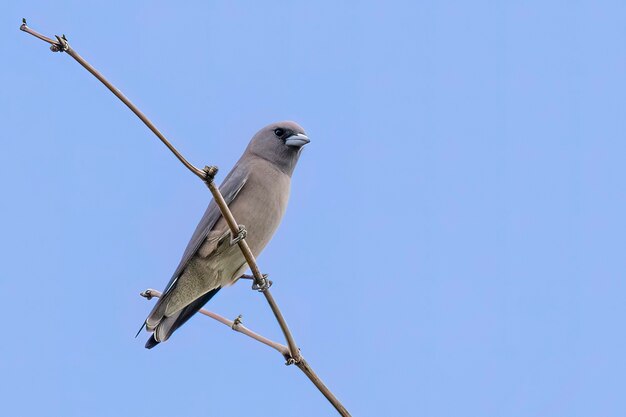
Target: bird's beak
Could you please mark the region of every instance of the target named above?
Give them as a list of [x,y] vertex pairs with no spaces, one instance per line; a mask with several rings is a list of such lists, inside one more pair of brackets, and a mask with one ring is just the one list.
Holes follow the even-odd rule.
[[310,142],[310,140],[306,135],[302,134],[294,134],[296,135],[289,136],[285,141],[286,146],[291,146],[299,148],[305,145]]

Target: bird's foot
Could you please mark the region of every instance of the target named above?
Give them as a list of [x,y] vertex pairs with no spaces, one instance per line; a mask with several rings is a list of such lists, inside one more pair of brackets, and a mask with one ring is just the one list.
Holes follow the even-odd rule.
[[268,279],[267,280],[268,276],[267,274],[263,274],[263,279],[258,283],[255,281],[252,286],[252,289],[260,292],[264,292],[272,286],[273,282]]
[[243,239],[245,239],[247,235],[247,231],[244,225],[238,225],[239,231],[236,237],[233,237],[231,231],[231,236],[230,245],[232,246],[236,244]]

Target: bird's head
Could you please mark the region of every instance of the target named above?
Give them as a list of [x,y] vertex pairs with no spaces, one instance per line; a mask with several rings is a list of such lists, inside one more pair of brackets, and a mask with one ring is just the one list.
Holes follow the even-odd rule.
[[267,160],[274,164],[284,172],[291,175],[304,145],[310,142],[302,127],[290,120],[271,124],[265,127],[255,134],[248,147],[248,152]]

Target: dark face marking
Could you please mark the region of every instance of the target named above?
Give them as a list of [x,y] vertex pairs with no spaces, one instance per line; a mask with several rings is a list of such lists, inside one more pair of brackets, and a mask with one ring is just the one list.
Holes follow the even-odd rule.
[[294,134],[297,134],[292,129],[280,127],[278,127],[273,130],[274,134],[277,138],[283,140],[281,141],[285,142],[287,138],[288,138]]

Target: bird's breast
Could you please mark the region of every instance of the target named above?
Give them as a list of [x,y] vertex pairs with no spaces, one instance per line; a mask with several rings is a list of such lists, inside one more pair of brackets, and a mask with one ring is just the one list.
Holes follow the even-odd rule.
[[245,186],[231,205],[231,210],[238,223],[246,226],[247,232],[247,241],[254,255],[257,257],[271,239],[278,227],[286,210],[290,191],[290,177],[272,166],[263,169],[254,169],[249,176]]
[[[290,177],[262,158],[255,158],[247,169],[249,173],[245,184],[234,200],[228,205],[237,223],[245,226],[247,231],[246,240],[254,255],[258,256],[271,239],[279,224],[286,210],[290,189]],[[221,216],[213,230],[219,235],[229,229],[225,221]],[[208,252],[212,253],[213,249],[209,248]],[[200,253],[204,252],[201,247]]]

